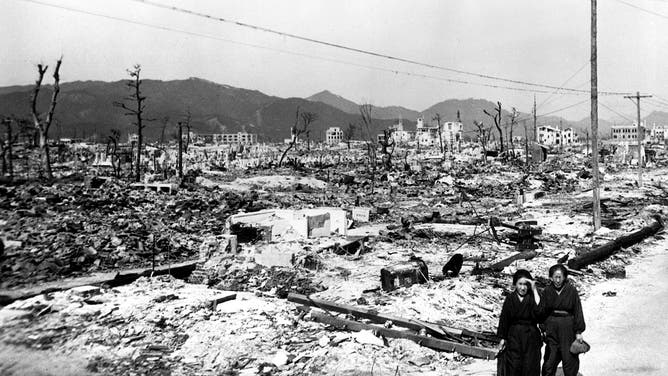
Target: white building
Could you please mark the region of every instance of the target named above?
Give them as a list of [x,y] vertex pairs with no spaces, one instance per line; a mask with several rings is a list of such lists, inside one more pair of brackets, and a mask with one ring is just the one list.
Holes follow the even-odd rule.
[[223,144],[243,144],[248,145],[257,143],[257,134],[252,134],[245,132],[236,132],[238,133],[220,134],[195,134],[195,142],[199,143],[220,145]]
[[412,140],[412,136],[411,132],[404,130],[403,124],[400,120],[400,122],[396,124],[391,126],[390,129],[393,130],[392,136],[393,140],[397,143],[406,143]]
[[571,145],[578,142],[578,136],[573,128],[567,128],[562,130],[556,127],[548,125],[545,125],[538,127],[538,142],[543,145]]
[[331,145],[336,145],[342,142],[343,140],[343,132],[340,127],[331,127],[326,130],[325,136],[325,140],[326,144]]
[[[621,144],[626,143],[633,142],[637,143],[638,135],[638,128],[637,123],[630,125],[612,125],[612,141]],[[641,128],[644,133],[646,133],[646,127],[641,122]]]
[[462,140],[463,128],[463,124],[460,122],[447,122],[442,124],[442,128],[441,132],[443,141],[445,143],[451,144],[456,143]]

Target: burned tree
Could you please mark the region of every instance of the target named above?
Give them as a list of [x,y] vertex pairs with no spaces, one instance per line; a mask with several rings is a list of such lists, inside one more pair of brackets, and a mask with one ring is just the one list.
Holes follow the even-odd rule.
[[343,138],[347,145],[347,148],[350,149],[350,144],[352,140],[354,137],[356,131],[357,125],[353,123],[348,123],[348,124],[347,128],[343,131]]
[[495,113],[493,114],[487,111],[488,110],[483,110],[484,113],[493,119],[494,123],[499,135],[500,152],[503,153],[504,149],[503,142],[503,134],[500,123],[502,115],[502,109],[501,102],[497,102],[497,106],[495,108]]
[[191,112],[190,107],[187,107],[182,126],[185,127],[187,132],[186,137],[185,143],[183,146],[183,152],[187,153],[190,144],[191,122],[192,116]]
[[53,120],[57,99],[60,89],[59,83],[60,79],[59,72],[62,61],[62,57],[57,61],[53,75],[54,81],[52,95],[48,111],[44,119],[37,109],[37,102],[43,79],[48,67],[41,64],[37,64],[38,72],[38,77],[31,98],[31,108],[33,125],[39,136],[39,146],[42,164],[46,172],[47,178],[53,178],[51,167],[48,142],[48,132]]
[[0,138],[0,152],[2,159],[2,176],[7,175],[11,180],[13,177],[13,155],[12,150],[13,144],[16,140],[16,136],[13,136],[12,131],[12,119],[8,117],[2,120],[2,122],[5,126],[5,137]]
[[141,67],[138,63],[130,70],[126,70],[131,77],[126,84],[131,93],[120,102],[113,102],[114,106],[121,108],[126,111],[124,115],[136,118],[132,124],[137,128],[137,144],[136,173],[135,180],[140,182],[141,172],[141,156],[143,137],[143,130],[145,127],[144,121],[151,121],[154,119],[144,119],[144,113],[147,106],[143,103],[147,98],[141,94],[141,85],[143,81],[140,79]]
[[372,112],[373,106],[367,103],[360,105],[360,111],[362,123],[362,137],[366,145],[369,161],[369,165],[371,168],[371,193],[373,193],[375,188],[376,153],[376,144],[373,139],[373,127]]
[[514,128],[517,123],[517,119],[518,115],[516,108],[512,107],[512,113],[508,116],[510,121],[509,126],[509,134],[508,134],[510,145],[510,151],[513,157],[514,157],[514,147],[513,132]]
[[[292,139],[287,149],[283,153],[279,161],[278,167],[281,167],[284,160],[288,152],[293,148],[294,148],[299,139],[301,135],[306,133],[309,129],[310,124],[317,120],[318,117],[317,114],[310,112],[302,112],[300,108],[301,107],[297,107],[294,124],[291,128],[291,135]],[[300,122],[301,120],[302,126],[300,127]]]
[[392,166],[392,156],[394,152],[396,144],[393,135],[395,129],[384,129],[383,132],[383,136],[381,140],[378,141],[381,146],[381,152],[383,156],[383,162],[387,170],[390,170]]
[[160,145],[162,147],[164,147],[165,136],[165,132],[170,119],[169,116],[165,116],[161,118],[161,126]]
[[437,122],[437,127],[439,139],[440,149],[441,152],[444,160],[445,157],[445,152],[442,137],[442,131],[441,116],[439,113],[435,113],[437,114],[432,118]]
[[118,154],[118,144],[120,140],[121,135],[120,131],[116,129],[112,129],[110,134],[107,139],[106,151],[106,155],[111,156],[111,160],[114,177],[118,177],[121,170],[121,160]]
[[483,122],[474,121],[474,125],[476,126],[478,133],[478,140],[480,144],[483,151],[483,162],[486,163],[487,159],[487,145],[489,141],[491,130],[491,126],[486,128]]

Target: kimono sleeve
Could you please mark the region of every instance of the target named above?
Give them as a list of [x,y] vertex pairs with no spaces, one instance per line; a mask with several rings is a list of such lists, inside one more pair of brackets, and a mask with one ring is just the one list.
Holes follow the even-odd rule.
[[509,328],[511,323],[511,314],[512,304],[510,299],[512,295],[506,296],[506,298],[502,307],[497,332],[498,337],[503,339],[507,339],[508,333]]

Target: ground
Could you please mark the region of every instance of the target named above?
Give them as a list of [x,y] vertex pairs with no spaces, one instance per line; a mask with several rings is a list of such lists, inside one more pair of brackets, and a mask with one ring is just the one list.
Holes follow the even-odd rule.
[[[464,197],[450,178],[435,186],[408,185],[394,200],[381,194],[373,197],[377,203],[388,203],[390,213],[377,216],[372,225],[357,224],[350,234],[371,234],[365,252],[347,255],[315,247],[314,243],[303,243],[299,254],[307,253],[314,261],[316,268],[265,268],[252,262],[252,245],[242,245],[242,252],[225,259],[213,276],[211,286],[188,283],[170,276],[143,277],[128,285],[50,292],[14,302],[0,310],[0,369],[3,375],[151,374],[166,375],[277,374],[400,375],[492,375],[496,362],[477,360],[454,353],[434,351],[407,340],[378,338],[370,332],[339,331],[311,320],[311,315],[285,299],[282,292],[309,289],[313,296],[341,303],[363,306],[402,317],[484,332],[494,332],[503,299],[510,290],[510,275],[519,268],[527,268],[544,283],[548,267],[567,254],[571,257],[649,223],[654,215],[665,216],[665,169],[652,170],[643,189],[634,186],[635,171],[610,171],[605,174],[604,217],[608,226],[592,234],[588,204],[592,198],[586,180],[577,180],[575,170],[560,178],[542,177],[525,180],[525,189],[543,188],[548,194],[519,206],[512,196],[521,173],[486,166],[481,171],[457,173],[458,187],[469,186]],[[604,368],[612,374],[636,373],[661,374],[663,365],[650,362],[665,346],[646,338],[662,330],[651,321],[665,311],[666,283],[662,275],[666,270],[665,239],[650,239],[584,269],[572,278],[582,294],[588,326],[585,338],[592,344],[592,352],[583,356],[583,375],[591,375]],[[492,214],[506,221],[534,218],[543,229],[543,246],[534,259],[514,263],[499,273],[472,274],[477,264],[483,266],[516,253],[512,245],[495,242],[483,218]],[[320,189],[343,205],[353,198],[346,187],[307,179],[286,180],[289,189],[277,183],[281,178],[271,177],[236,180],[234,190],[271,180],[271,189],[247,200],[267,205],[313,197],[304,207],[320,200]],[[456,252],[465,256],[464,267],[459,277],[435,280],[389,292],[379,290],[379,269],[418,256],[428,264],[431,277],[439,276],[442,265]],[[205,231],[223,222],[219,216],[214,222],[199,219],[191,223],[193,235],[184,227],[170,227],[170,232],[191,242],[202,239]],[[138,237],[124,225],[120,244],[109,232],[100,246],[103,252],[113,254],[113,247],[134,246]],[[4,268],[13,279],[12,286],[19,285],[22,272],[31,280],[40,280],[39,268]],[[150,205],[150,193],[134,193],[131,198],[159,215],[160,205]],[[25,253],[21,247],[10,250],[10,258],[30,261],[31,239]],[[639,357],[623,350],[629,338],[636,338]],[[433,223],[424,219],[437,210],[447,223]],[[606,279],[626,265],[627,279]],[[175,218],[198,216],[197,212],[184,207]],[[203,212],[219,213],[213,203],[199,203]],[[75,229],[89,236],[95,229],[74,224]],[[212,301],[236,293],[235,299],[212,305]],[[410,222],[410,232],[401,230],[401,218]],[[48,235],[53,225],[48,221],[48,206],[44,220]],[[95,268],[94,257],[84,260],[86,268]],[[107,255],[101,263],[111,269],[113,259]],[[218,200],[229,198],[210,185]],[[504,242],[509,231],[500,231]],[[609,291],[617,292],[617,296],[602,295]],[[207,192],[198,191],[202,201]],[[132,258],[142,254],[128,252]]]

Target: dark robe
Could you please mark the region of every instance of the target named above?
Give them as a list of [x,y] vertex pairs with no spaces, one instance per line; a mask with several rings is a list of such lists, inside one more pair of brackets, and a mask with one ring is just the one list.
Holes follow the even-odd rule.
[[577,376],[579,368],[579,359],[577,355],[570,353],[570,347],[578,334],[582,333],[586,328],[580,299],[576,288],[566,280],[559,291],[551,284],[544,289],[541,299],[541,305],[545,307],[545,321],[540,325],[546,336],[546,350],[542,372],[542,376],[554,376],[557,370],[557,366],[561,361],[564,376]]
[[506,347],[503,353],[503,376],[538,376],[540,372],[540,349],[542,345],[540,332],[538,328],[538,323],[542,319],[541,308],[536,303],[531,289],[521,302],[516,291],[506,297],[501,313],[497,332],[498,336],[506,341]]

